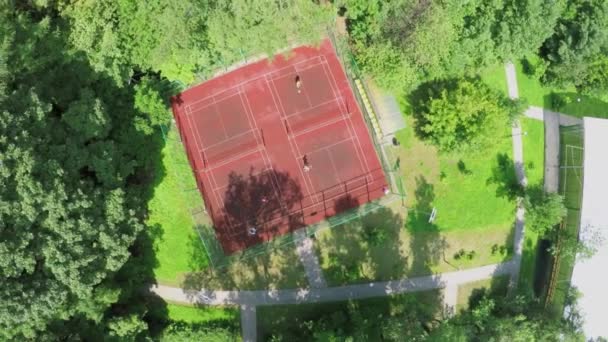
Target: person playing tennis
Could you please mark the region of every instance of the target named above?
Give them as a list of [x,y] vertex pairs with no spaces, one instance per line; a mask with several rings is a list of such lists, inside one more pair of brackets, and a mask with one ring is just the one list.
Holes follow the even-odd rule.
[[310,171],[311,169],[311,168],[310,164],[306,155],[304,155],[303,158],[303,171],[306,172]]
[[296,75],[295,80],[296,89],[298,93],[298,94],[302,92],[301,91],[302,83],[299,75]]

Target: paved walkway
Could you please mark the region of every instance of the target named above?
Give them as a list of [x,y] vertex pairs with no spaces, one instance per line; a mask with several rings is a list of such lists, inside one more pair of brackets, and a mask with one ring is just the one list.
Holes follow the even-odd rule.
[[[544,121],[546,117],[551,117],[549,116],[557,117],[560,126],[565,126],[581,124],[583,123],[583,120],[580,118],[565,114],[548,110],[544,108],[535,106],[531,106],[525,111],[525,116],[537,120]],[[556,120],[556,117],[551,119]]]
[[443,289],[443,302],[445,306],[446,310],[450,316],[456,314],[456,308],[458,300],[458,296],[459,286],[455,284],[450,284]]
[[544,190],[547,192],[557,192],[559,185],[559,156],[560,142],[559,127],[582,124],[582,119],[557,112],[554,112],[540,107],[530,106],[525,113],[526,117],[544,121],[545,133],[545,159],[544,182]]
[[558,191],[559,179],[559,149],[560,145],[559,126],[559,116],[555,115],[544,115],[545,139],[545,155],[544,162],[545,166],[544,173],[544,191],[554,193]]
[[241,305],[241,325],[243,342],[255,342],[257,338],[257,329],[256,310],[256,306],[245,305]]
[[198,291],[189,291],[179,288],[161,285],[154,285],[150,287],[151,291],[166,300],[193,305],[248,305],[253,306],[276,305],[327,302],[371,298],[410,292],[423,291],[435,289],[441,289],[447,286],[454,286],[502,275],[508,275],[515,271],[515,266],[512,261],[484,266],[476,268],[427,276],[390,281],[322,288],[305,288],[278,290],[234,291],[216,291],[203,289]]
[[[518,199],[518,206],[516,211],[514,241],[514,255],[512,260],[514,269],[509,280],[509,288],[511,292],[516,288],[519,278],[525,233],[525,211],[521,203],[521,199]],[[525,175],[524,165],[523,150],[522,131],[519,122],[515,122],[512,127],[513,155],[514,165],[518,183],[525,187],[527,184],[527,179]],[[512,100],[519,98],[519,94],[515,68],[513,64],[509,62],[505,65],[505,69],[509,96]]]
[[314,288],[320,288],[327,287],[318,258],[314,249],[313,241],[310,237],[306,236],[305,229],[301,229],[293,233],[296,240],[296,251],[302,264],[304,267],[310,286]]

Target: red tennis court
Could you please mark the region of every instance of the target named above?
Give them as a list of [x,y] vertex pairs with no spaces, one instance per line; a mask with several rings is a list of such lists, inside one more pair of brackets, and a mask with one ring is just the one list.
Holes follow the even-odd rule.
[[294,49],[287,60],[283,55],[275,56],[272,62],[265,60],[247,65],[187,90],[173,99],[173,112],[200,190],[213,221],[217,237],[226,253],[233,253],[274,237],[322,220],[382,196],[387,186],[386,179],[363,118],[345,74],[329,40],[325,40],[318,48],[305,46]]

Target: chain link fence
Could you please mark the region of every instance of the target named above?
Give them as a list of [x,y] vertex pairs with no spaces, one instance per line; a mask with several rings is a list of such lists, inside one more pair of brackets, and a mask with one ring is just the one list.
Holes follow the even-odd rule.
[[[328,218],[323,221],[301,228],[306,234],[296,234],[290,233],[275,237],[270,241],[261,243],[241,251],[228,255],[224,252],[214,230],[212,221],[203,200],[205,189],[198,186],[190,165],[188,156],[177,126],[175,122],[161,128],[167,147],[167,151],[171,154],[172,162],[184,167],[171,168],[178,174],[173,175],[179,180],[180,187],[179,192],[185,199],[192,217],[193,228],[199,236],[211,266],[215,268],[222,268],[237,260],[243,260],[270,253],[281,248],[292,248],[299,240],[312,236],[323,230],[342,225],[357,220],[366,215],[379,209],[389,206],[395,202],[404,199],[405,193],[398,165],[390,151],[384,147],[382,138],[375,132],[371,121],[372,115],[363,104],[362,96],[368,96],[361,93],[366,88],[356,86],[356,80],[360,79],[361,74],[346,41],[342,39],[337,39],[333,32],[329,30],[328,35],[332,42],[346,74],[352,90],[361,109],[370,133],[374,147],[380,159],[384,173],[389,177],[390,194],[379,199]],[[255,57],[244,58],[242,63],[236,63],[217,72],[223,73],[264,57],[263,55]]]

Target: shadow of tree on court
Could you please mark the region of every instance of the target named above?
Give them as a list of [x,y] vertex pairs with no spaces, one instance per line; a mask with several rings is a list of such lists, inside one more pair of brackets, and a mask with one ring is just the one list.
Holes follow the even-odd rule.
[[289,231],[304,226],[302,212],[297,209],[302,207],[303,195],[299,185],[288,173],[274,170],[269,170],[259,173],[252,168],[247,176],[233,172],[229,173],[229,181],[223,196],[224,207],[221,215],[214,217],[214,224],[218,237],[226,253],[230,254],[269,239],[276,235],[287,231],[286,226]]
[[506,198],[512,201],[518,197],[523,195],[523,189],[519,183],[515,171],[515,165],[512,159],[505,153],[500,153],[496,155],[496,164],[492,169],[492,176],[486,180],[486,184],[496,186],[496,196]]
[[359,200],[349,194],[346,195],[341,197],[340,197],[334,201],[334,212],[339,213],[341,213],[358,207],[360,204]]

